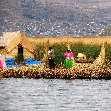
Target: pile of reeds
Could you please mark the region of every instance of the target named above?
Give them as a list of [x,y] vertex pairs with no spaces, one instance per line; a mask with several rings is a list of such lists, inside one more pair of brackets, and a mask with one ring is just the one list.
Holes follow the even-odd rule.
[[0,70],[0,77],[4,78],[8,78],[12,77],[17,78],[35,78],[35,79],[39,78],[43,78],[56,79],[54,78],[61,79],[111,79],[111,67],[109,66],[88,66],[84,65],[82,66],[76,66],[72,68],[69,69],[61,67],[62,68],[56,68],[55,70],[47,68],[43,69],[45,68],[32,67],[28,67],[12,68],[6,68],[2,70]]

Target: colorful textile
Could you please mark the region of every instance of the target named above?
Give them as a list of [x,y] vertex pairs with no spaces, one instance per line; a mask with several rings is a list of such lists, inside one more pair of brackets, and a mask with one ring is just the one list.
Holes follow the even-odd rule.
[[64,53],[64,57],[66,57],[66,59],[64,61],[64,66],[68,68],[71,68],[74,64],[73,63],[73,59],[72,61],[74,54],[73,52],[68,52],[68,51]]
[[73,62],[72,59],[68,58],[67,57],[64,61],[64,66],[68,68],[71,68],[73,66]]
[[74,56],[73,52],[65,52],[64,55],[64,57],[71,58]]
[[0,69],[3,69],[4,65],[2,59],[0,57]]

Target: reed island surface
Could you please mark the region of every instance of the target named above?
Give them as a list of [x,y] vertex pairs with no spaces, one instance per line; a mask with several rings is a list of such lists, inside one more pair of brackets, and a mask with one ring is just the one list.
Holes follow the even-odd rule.
[[[12,41],[6,43],[8,45],[1,46],[1,53],[5,54],[5,56],[9,55],[11,56],[17,52],[18,50],[19,45],[21,45],[25,50],[24,54],[27,54],[31,56],[35,56],[36,59],[42,61],[42,64],[34,65],[30,65],[24,64],[19,67],[8,67],[1,69],[0,70],[0,77],[3,78],[7,78],[11,77],[18,78],[32,78],[36,79],[41,78],[60,79],[111,79],[111,64],[110,66],[111,57],[110,53],[111,49],[111,44],[110,46],[111,41],[110,37],[83,37],[79,38],[69,37],[52,37],[30,38],[24,36],[21,32],[18,32],[11,35],[12,36],[16,37],[14,36],[16,35],[18,41],[14,42],[13,41],[15,38],[11,40]],[[68,48],[70,48],[74,53],[74,59],[75,59],[73,67],[69,68],[64,67],[63,63],[64,59],[63,54],[66,50]],[[55,54],[56,63],[57,61],[56,67],[53,71],[53,69],[49,69],[47,65],[47,51],[49,46],[51,46],[54,48]],[[75,60],[78,58],[76,58],[78,53],[83,53],[86,55],[87,59],[87,61],[82,63],[79,63]],[[10,35],[8,34],[4,35],[7,37]],[[6,50],[7,48],[7,52],[3,52]],[[88,62],[88,61],[92,61],[93,62]],[[27,57],[27,55],[24,56]],[[34,48],[35,45],[35,50]],[[13,48],[12,46],[13,44]]]
[[12,77],[17,78],[32,78],[37,79],[41,78],[56,79],[111,79],[111,67],[109,66],[101,65],[103,66],[97,66],[85,64],[85,65],[76,66],[76,64],[74,67],[70,68],[66,68],[62,67],[54,69],[55,70],[47,68],[42,68],[44,67],[40,65],[36,66],[23,66],[18,68],[18,67],[5,68],[0,70],[0,77],[3,78],[8,78]]

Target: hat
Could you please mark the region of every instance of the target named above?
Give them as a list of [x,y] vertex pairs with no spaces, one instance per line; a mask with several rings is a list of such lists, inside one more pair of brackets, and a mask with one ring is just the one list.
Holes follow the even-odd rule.
[[51,48],[53,47],[49,47],[49,50],[53,49]]
[[66,50],[71,51],[71,49],[69,48]]

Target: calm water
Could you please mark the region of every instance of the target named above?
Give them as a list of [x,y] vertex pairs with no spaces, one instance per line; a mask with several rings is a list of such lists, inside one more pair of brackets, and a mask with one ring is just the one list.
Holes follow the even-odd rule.
[[111,111],[111,82],[109,79],[108,81],[104,80],[69,80],[49,79],[19,79],[10,78],[6,79],[1,79],[0,82],[0,111]]

